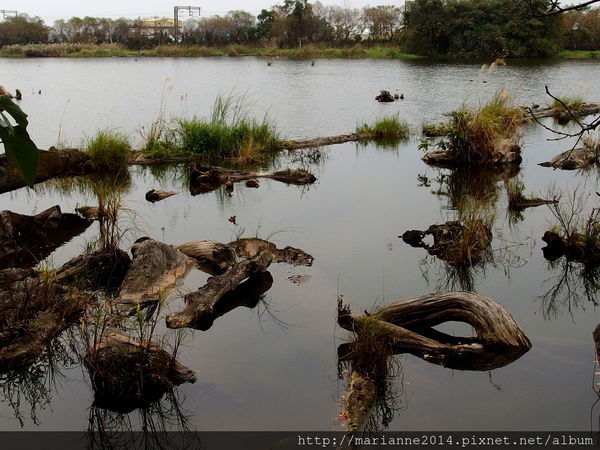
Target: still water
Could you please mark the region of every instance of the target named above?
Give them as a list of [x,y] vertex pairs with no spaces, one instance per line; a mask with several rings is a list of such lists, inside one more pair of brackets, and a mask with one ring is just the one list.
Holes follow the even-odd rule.
[[[316,258],[313,267],[271,266],[274,284],[256,309],[239,308],[216,320],[209,332],[189,331],[179,361],[197,371],[198,382],[178,387],[176,401],[195,430],[336,430],[345,381],[338,379],[337,348],[349,336],[336,325],[336,298],[341,293],[357,313],[400,299],[459,287],[448,276],[444,265],[398,238],[406,229],[420,229],[455,218],[458,198],[446,196],[436,179],[451,172],[427,167],[421,160],[417,137],[392,149],[370,145],[342,144],[325,149],[318,165],[299,161],[296,155],[281,156],[278,166],[305,167],[317,176],[318,182],[306,189],[262,179],[258,190],[237,186],[231,198],[220,191],[192,197],[182,181],[182,168],[131,168],[131,184],[123,193],[121,223],[127,230],[122,247],[126,250],[135,239],[145,235],[170,244],[202,239],[230,242],[239,235],[265,237],[281,246],[289,245],[303,249]],[[249,111],[260,117],[267,113],[284,137],[299,138],[352,132],[358,122],[396,112],[418,132],[421,122],[437,120],[464,102],[475,103],[489,99],[499,89],[507,89],[518,104],[545,103],[544,84],[560,95],[580,95],[591,102],[600,100],[600,64],[593,61],[521,62],[483,72],[480,64],[452,64],[421,61],[338,60],[298,61],[277,60],[271,67],[262,58],[239,58],[179,59],[120,58],[80,60],[42,59],[0,61],[0,80],[7,89],[19,88],[25,94],[21,106],[30,116],[31,136],[42,149],[59,143],[77,147],[100,128],[123,131],[139,147],[144,129],[160,114],[162,102],[164,119],[207,115],[217,94],[245,95]],[[516,223],[508,215],[504,182],[484,173],[473,187],[467,174],[454,174],[468,197],[477,197],[494,216],[494,262],[473,273],[474,289],[506,307],[532,340],[533,349],[511,365],[489,372],[455,372],[411,356],[397,357],[398,376],[392,382],[396,395],[391,430],[597,430],[600,412],[592,407],[596,399],[592,331],[600,320],[594,303],[587,299],[576,266],[550,265],[542,257],[540,237],[554,223],[548,207],[527,209]],[[87,430],[93,398],[86,370],[75,361],[69,362],[68,337],[63,336],[64,360],[39,380],[4,383],[0,399],[0,430]],[[539,127],[526,126],[522,137],[524,161],[514,179],[524,182],[526,192],[542,195],[554,186],[568,192],[592,193],[598,189],[598,174],[556,171],[536,165],[569,148],[569,142],[548,141],[551,135]],[[93,195],[83,190],[61,190],[53,180],[37,186],[0,195],[0,208],[32,215],[58,203],[65,213],[95,202]],[[56,267],[80,253],[99,232],[94,225],[59,249],[44,262]],[[145,202],[143,194],[151,188],[180,191],[178,195],[156,204]],[[373,98],[381,88],[406,95],[405,101],[379,105]],[[193,270],[180,287],[182,293],[202,286],[207,275]],[[554,288],[569,268],[571,297],[564,288],[552,301],[545,294]],[[448,323],[444,329],[451,334],[470,334],[466,326]],[[174,311],[181,307],[180,295],[173,295],[167,309]],[[128,418],[137,430],[142,416],[135,411]],[[306,281],[298,286],[288,278],[306,274]],[[588,208],[599,205],[597,196],[589,197]],[[235,214],[237,226],[227,220]]]

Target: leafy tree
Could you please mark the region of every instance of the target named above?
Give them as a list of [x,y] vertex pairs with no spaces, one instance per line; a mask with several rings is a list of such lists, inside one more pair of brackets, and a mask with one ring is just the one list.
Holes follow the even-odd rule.
[[46,43],[48,40],[48,29],[40,18],[36,17],[31,18],[23,14],[16,16],[7,18],[2,22],[0,22],[0,45],[26,44],[33,43]]

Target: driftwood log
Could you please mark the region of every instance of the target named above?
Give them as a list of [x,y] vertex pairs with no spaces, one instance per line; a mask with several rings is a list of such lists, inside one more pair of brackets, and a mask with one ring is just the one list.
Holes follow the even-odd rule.
[[184,310],[167,316],[166,323],[169,328],[179,328],[188,327],[201,329],[206,326],[207,321],[214,320],[215,314],[215,304],[221,300],[224,295],[232,291],[244,280],[252,275],[266,271],[272,261],[271,253],[263,252],[256,257],[236,264],[228,270],[224,274],[210,277],[205,285],[198,290],[185,296],[184,298],[186,305]]
[[23,215],[9,211],[0,211],[0,268],[13,267],[30,267],[46,257],[57,248],[74,237],[84,232],[90,225],[91,221],[82,218],[75,214],[62,213],[59,206],[54,206],[34,216]]
[[317,178],[313,175],[300,169],[292,170],[291,169],[269,173],[260,173],[229,169],[213,166],[209,166],[201,164],[192,164],[189,169],[190,181],[190,192],[194,195],[213,191],[224,185],[229,185],[231,190],[235,182],[254,180],[258,178],[268,178],[288,184],[301,185],[306,185],[314,183]]
[[41,278],[38,272],[31,269],[8,269],[0,271],[0,372],[22,368],[32,364],[44,351],[49,342],[76,321],[84,311],[90,300],[89,296]]
[[315,260],[312,256],[300,249],[288,246],[282,249],[278,249],[275,244],[265,240],[257,238],[243,238],[228,244],[228,246],[234,249],[241,258],[251,259],[256,257],[261,253],[266,251],[271,254],[274,263],[287,263],[293,265],[311,266]]
[[543,167],[551,167],[564,170],[587,169],[598,163],[598,153],[596,150],[588,148],[577,148],[579,149],[569,150],[558,155],[549,161],[538,164]]
[[236,261],[236,255],[234,249],[228,245],[213,241],[207,240],[198,240],[179,244],[174,247],[185,255],[201,263],[207,263],[214,267],[211,272],[220,273],[233,265]]
[[145,199],[149,202],[154,203],[160,201],[161,201],[167,198],[178,194],[178,192],[172,191],[168,191],[158,190],[152,189],[145,194]]
[[[569,122],[573,117],[584,117],[590,115],[600,113],[600,103],[585,103],[578,108],[572,108],[569,112],[562,107],[535,109],[531,112],[536,119],[551,117],[557,118],[561,122]],[[522,108],[529,111],[527,107]]]
[[[360,333],[363,323],[380,330],[398,351],[412,354],[430,362],[459,370],[491,370],[508,364],[527,352],[531,347],[530,341],[514,319],[503,307],[486,297],[474,293],[464,292],[450,292],[426,295],[398,301],[383,308],[369,316],[355,315],[347,309],[340,308],[338,322],[341,327],[347,330]],[[476,334],[475,338],[457,338],[435,330],[432,328],[448,321],[464,322],[472,326]]]
[[[53,177],[82,175],[93,172],[93,166],[90,159],[87,154],[75,149],[64,149],[62,150],[40,150],[38,168],[36,178],[36,183],[44,181]],[[0,167],[4,170],[0,170],[0,193],[6,192],[26,186],[21,175],[8,161],[5,155],[0,155]]]
[[141,238],[132,247],[133,260],[119,291],[119,295],[113,302],[127,306],[144,306],[158,302],[161,296],[175,284],[177,280],[186,274],[191,265],[191,261],[183,253],[169,245],[147,238]]
[[109,331],[97,342],[92,342],[88,349],[88,353],[84,359],[84,365],[89,371],[94,393],[94,406],[122,413],[128,413],[137,408],[144,408],[160,400],[165,393],[175,387],[188,382],[193,384],[196,380],[195,373],[176,361],[172,354],[167,352],[152,342],[137,340],[118,331]]
[[508,210],[515,212],[521,211],[527,208],[534,207],[551,204],[557,204],[559,200],[552,200],[537,198],[529,198],[517,195],[509,195]]

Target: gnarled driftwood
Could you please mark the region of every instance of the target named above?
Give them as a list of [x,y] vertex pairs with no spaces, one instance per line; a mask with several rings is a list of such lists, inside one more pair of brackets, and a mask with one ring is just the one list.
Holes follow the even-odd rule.
[[553,158],[549,161],[538,164],[543,167],[551,167],[564,170],[587,169],[598,163],[598,153],[596,150],[588,148],[579,148],[577,149],[569,150],[562,153]]
[[264,251],[269,252],[272,256],[273,262],[280,263],[282,262],[294,265],[312,266],[314,259],[312,256],[300,249],[288,246],[282,249],[278,249],[275,244],[265,240],[257,238],[243,238],[228,244],[229,247],[234,248],[238,255],[247,259],[254,258]]

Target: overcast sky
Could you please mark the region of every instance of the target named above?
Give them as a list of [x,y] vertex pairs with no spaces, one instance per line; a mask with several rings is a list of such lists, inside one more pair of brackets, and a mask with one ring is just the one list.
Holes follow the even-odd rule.
[[[78,0],[0,0],[0,9],[13,10],[33,16],[39,16],[50,26],[56,19],[76,16],[111,17],[115,18],[119,17],[134,18],[140,17],[173,16],[173,6],[201,6],[203,15],[223,14],[230,10],[241,9],[257,15],[262,9],[278,3],[282,3],[282,0],[205,0],[188,3],[159,0],[104,0],[98,1]],[[373,1],[363,0],[352,0],[344,2],[344,0],[322,0],[323,4],[344,5],[344,3],[356,8],[361,8],[368,5],[398,5],[403,4],[404,0],[377,0]]]

